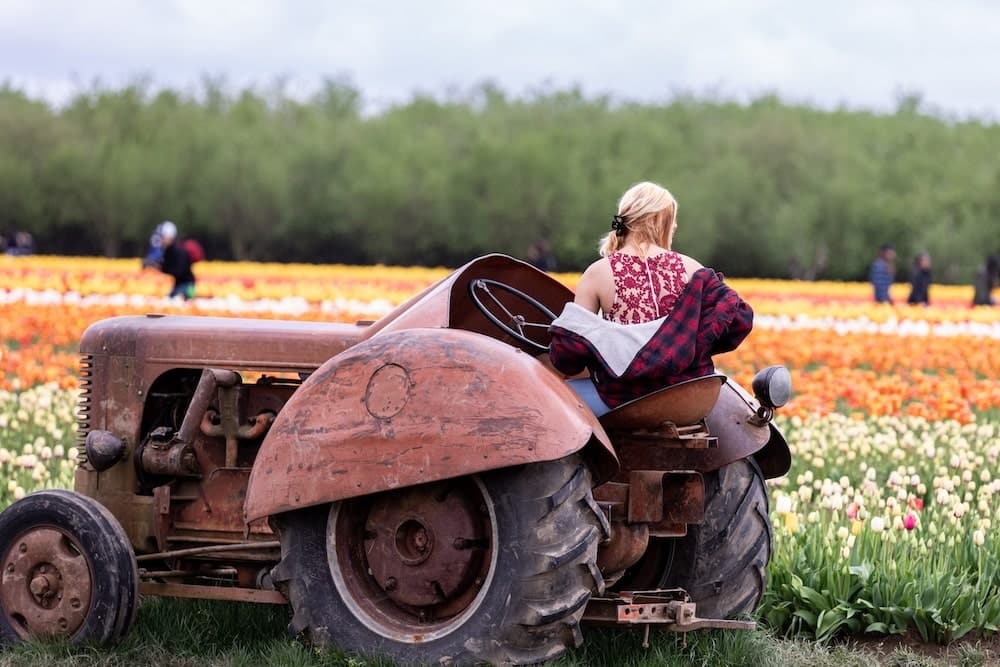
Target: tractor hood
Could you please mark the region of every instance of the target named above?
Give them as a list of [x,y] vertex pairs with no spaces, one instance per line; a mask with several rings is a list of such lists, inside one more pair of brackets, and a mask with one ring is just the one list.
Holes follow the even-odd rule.
[[81,338],[80,353],[86,355],[108,355],[141,359],[143,364],[162,367],[200,367],[247,368],[272,371],[291,370],[311,371],[361,339],[366,327],[345,324],[214,317],[163,315],[152,314],[144,316],[127,316],[102,320],[90,326]]

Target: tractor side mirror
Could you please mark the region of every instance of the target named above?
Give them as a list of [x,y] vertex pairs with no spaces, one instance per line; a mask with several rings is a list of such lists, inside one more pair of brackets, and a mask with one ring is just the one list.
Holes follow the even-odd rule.
[[786,404],[790,397],[792,386],[790,373],[784,366],[776,365],[763,369],[756,374],[752,382],[752,389],[755,396],[765,408],[772,409],[780,407]]

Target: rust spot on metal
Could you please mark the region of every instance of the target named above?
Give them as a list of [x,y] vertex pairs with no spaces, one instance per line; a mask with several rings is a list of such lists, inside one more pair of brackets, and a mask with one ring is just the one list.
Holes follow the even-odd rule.
[[210,599],[271,604],[287,604],[288,600],[283,594],[277,591],[246,588],[167,583],[142,582],[138,585],[140,594],[145,595],[184,598]]
[[684,633],[700,629],[711,628],[735,630],[753,630],[757,625],[752,621],[742,621],[723,619],[707,619],[699,618],[696,613],[696,605],[682,589],[666,589],[651,591],[622,592],[615,597],[592,597],[584,613],[583,620],[603,624],[633,624],[646,626],[648,639],[648,627],[652,625],[664,630]]
[[664,472],[652,470],[634,470],[629,472],[628,521],[633,523],[640,522],[657,522],[663,518],[664,499],[663,494],[663,482]]
[[[663,510],[662,522],[666,524],[693,524],[700,523],[704,518],[705,509],[704,488],[704,482],[701,474],[693,471],[676,471],[663,474]],[[655,525],[651,527],[652,531],[656,529]]]

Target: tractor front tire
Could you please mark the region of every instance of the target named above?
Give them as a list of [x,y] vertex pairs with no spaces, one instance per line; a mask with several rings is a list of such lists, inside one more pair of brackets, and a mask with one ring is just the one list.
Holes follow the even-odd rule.
[[596,565],[597,543],[604,539],[606,526],[591,495],[591,474],[577,455],[556,461],[537,463],[382,493],[272,517],[282,548],[282,559],[271,575],[288,596],[293,609],[292,631],[321,646],[332,645],[353,653],[388,657],[402,664],[533,664],[551,659],[583,641],[578,623],[593,591],[603,591],[603,580]]
[[63,638],[74,644],[111,644],[122,638],[133,624],[138,604],[138,577],[136,561],[130,542],[115,517],[96,500],[71,491],[46,490],[29,494],[0,514],[0,644],[40,638]]

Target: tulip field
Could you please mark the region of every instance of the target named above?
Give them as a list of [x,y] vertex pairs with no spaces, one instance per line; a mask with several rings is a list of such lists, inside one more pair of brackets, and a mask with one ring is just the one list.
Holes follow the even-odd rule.
[[[748,387],[755,369],[781,363],[792,371],[795,394],[776,419],[793,451],[793,468],[787,476],[770,482],[774,545],[767,592],[758,618],[776,634],[828,640],[835,637],[912,633],[926,642],[946,644],[964,636],[990,636],[1000,628],[1000,337],[1000,308],[970,308],[971,286],[932,286],[930,307],[873,305],[866,284],[737,280],[728,281],[755,308],[755,331],[737,351],[716,358],[718,368]],[[169,279],[139,268],[138,260],[0,256],[0,509],[37,488],[71,487],[75,462],[76,341],[88,324],[108,316],[154,312],[340,321],[372,320],[447,273],[445,269],[213,263],[197,264],[198,298],[191,302],[165,300]],[[905,302],[907,286],[896,285],[892,293],[897,303]],[[562,273],[556,277],[572,286],[578,276]]]

